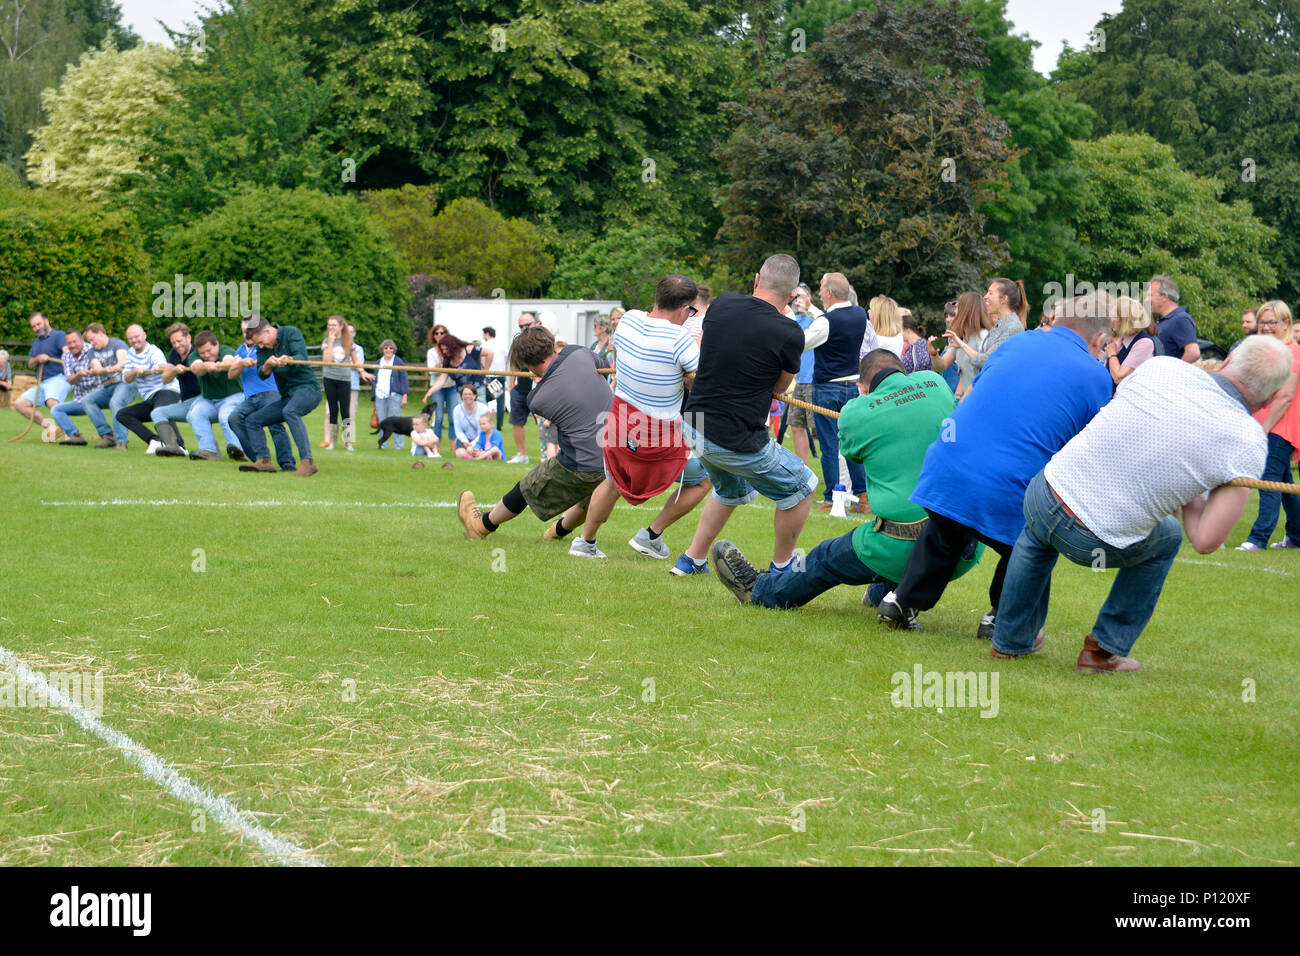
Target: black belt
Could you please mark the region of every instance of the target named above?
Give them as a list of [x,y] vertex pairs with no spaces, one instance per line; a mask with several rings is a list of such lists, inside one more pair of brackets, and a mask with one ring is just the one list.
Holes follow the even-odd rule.
[[905,523],[900,523],[877,517],[873,530],[877,533],[899,540],[908,541],[916,541],[929,520],[928,517],[915,522]]

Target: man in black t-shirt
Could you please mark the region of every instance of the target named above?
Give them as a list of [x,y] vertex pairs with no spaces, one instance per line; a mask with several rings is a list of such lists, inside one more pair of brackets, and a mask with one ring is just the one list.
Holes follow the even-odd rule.
[[693,542],[671,571],[678,575],[706,572],[708,550],[735,508],[763,495],[776,503],[773,574],[797,570],[793,551],[808,514],[818,478],[791,452],[773,441],[766,426],[774,393],[785,394],[800,369],[804,342],[803,328],[782,314],[800,277],[798,263],[782,253],[768,258],[755,278],[752,296],[725,293],[713,301],[704,320],[699,368],[683,416],[683,435],[710,476],[715,489],[703,509]]

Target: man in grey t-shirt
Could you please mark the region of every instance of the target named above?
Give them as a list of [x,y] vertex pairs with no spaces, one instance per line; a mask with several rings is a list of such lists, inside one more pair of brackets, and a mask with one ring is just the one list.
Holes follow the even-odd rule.
[[[581,524],[592,492],[605,479],[600,438],[606,415],[612,403],[612,394],[604,377],[598,373],[594,353],[578,345],[569,346],[556,354],[554,336],[542,326],[532,326],[517,336],[511,346],[510,363],[513,368],[525,367],[537,378],[528,398],[528,410],[550,420],[558,429],[559,453],[536,466],[486,514],[481,513],[471,491],[461,492],[457,512],[469,540],[481,540],[529,507],[544,522],[561,515],[555,526],[548,527],[545,538],[559,537]],[[572,527],[565,527],[564,512],[575,506],[580,506]]]

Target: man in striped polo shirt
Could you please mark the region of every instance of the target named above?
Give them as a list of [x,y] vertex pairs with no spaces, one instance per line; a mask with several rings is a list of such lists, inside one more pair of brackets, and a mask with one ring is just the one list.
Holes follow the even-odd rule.
[[[624,314],[612,339],[619,372],[601,440],[606,477],[592,494],[581,536],[575,538],[568,553],[578,557],[605,558],[596,543],[596,535],[620,497],[637,506],[667,490],[685,468],[689,452],[682,439],[680,424],[683,395],[698,368],[700,352],[693,336],[682,326],[695,310],[697,284],[683,275],[668,275],[657,285],[654,308],[648,315],[636,309]],[[561,537],[583,520],[579,505],[566,512],[554,527],[554,537]]]
[[127,328],[126,336],[128,347],[122,381],[128,384],[134,384],[142,401],[123,408],[116,418],[119,422],[147,443],[147,453],[155,453],[162,444],[157,435],[143,423],[154,410],[180,401],[179,385],[174,382],[164,383],[162,373],[167,367],[166,359],[159,347],[149,343],[141,325],[133,324]]

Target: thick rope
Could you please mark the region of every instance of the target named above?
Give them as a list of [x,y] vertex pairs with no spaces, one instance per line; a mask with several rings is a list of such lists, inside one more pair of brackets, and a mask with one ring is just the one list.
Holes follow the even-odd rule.
[[[499,377],[536,378],[531,372],[502,370],[498,371],[479,369],[457,368],[445,368],[404,364],[399,366],[382,366],[377,363],[364,363],[356,364],[344,362],[340,363],[317,360],[302,360],[291,358],[286,364],[319,367],[333,367],[351,369],[358,368],[372,370],[387,369],[407,372],[438,373],[464,375],[478,375]],[[601,374],[608,375],[615,374],[616,369],[596,369]]]

